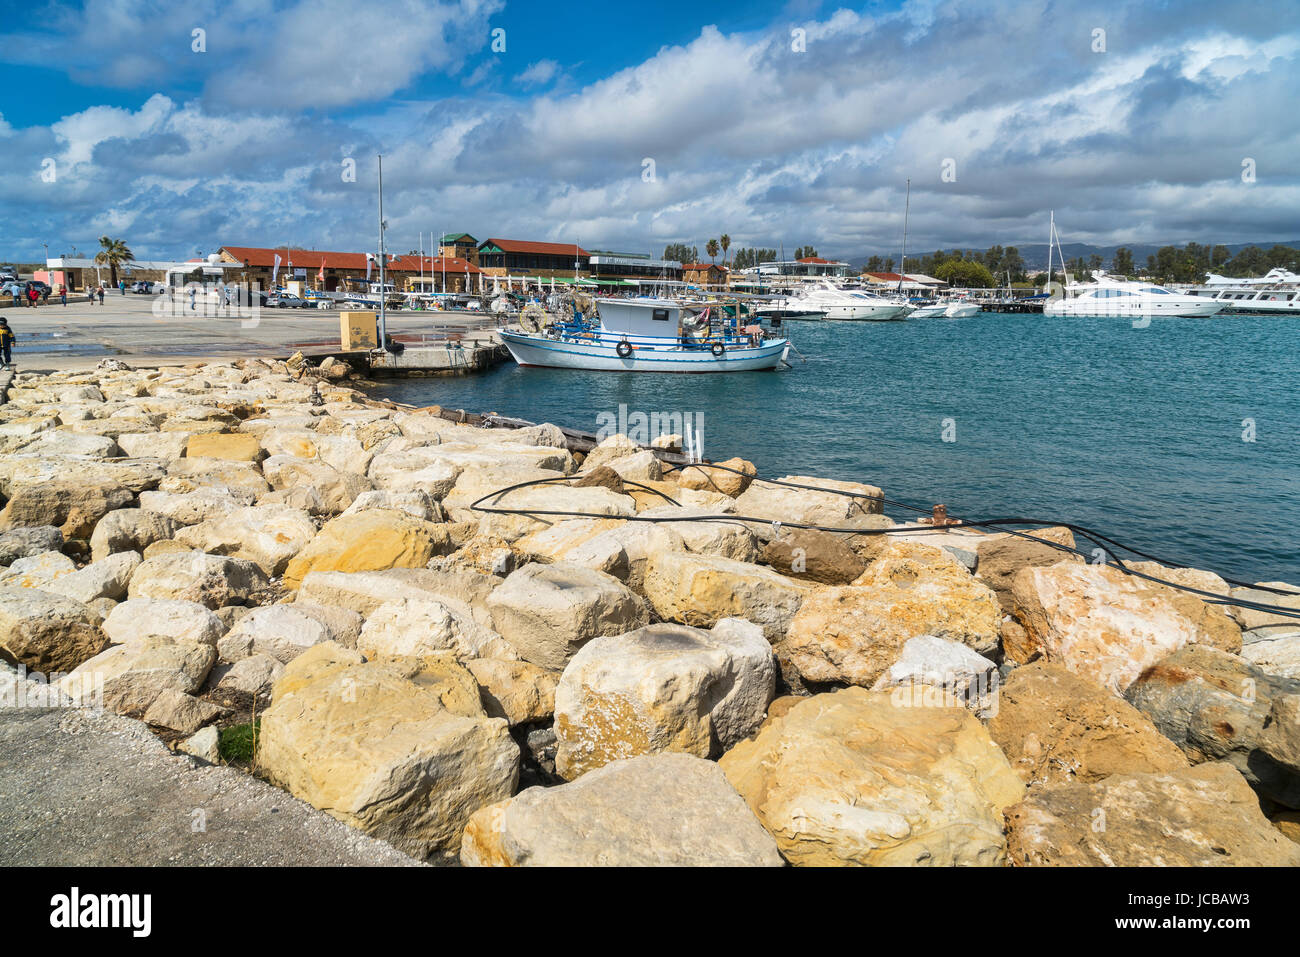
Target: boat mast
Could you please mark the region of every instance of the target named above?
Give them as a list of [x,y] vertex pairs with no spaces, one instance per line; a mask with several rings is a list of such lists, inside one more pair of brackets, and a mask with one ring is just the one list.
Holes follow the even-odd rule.
[[383,217],[382,175],[382,155],[377,155],[378,161],[379,231],[380,287],[379,328],[379,349],[385,348],[387,343],[386,332],[386,327],[385,250],[385,235],[386,224]]
[[897,291],[901,296],[905,273],[906,244],[908,220],[908,216],[910,209],[910,178],[907,179],[905,206],[905,215],[901,258],[899,266],[899,273],[900,277]]

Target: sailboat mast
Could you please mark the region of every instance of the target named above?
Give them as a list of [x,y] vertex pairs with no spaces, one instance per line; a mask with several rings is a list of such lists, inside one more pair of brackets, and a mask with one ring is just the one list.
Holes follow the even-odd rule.
[[898,291],[901,295],[905,274],[906,246],[908,219],[910,208],[910,178],[908,178],[906,188],[905,211],[903,238],[902,249],[899,267],[899,277]]
[[386,332],[386,327],[385,248],[383,208],[382,179],[382,155],[377,154],[378,162],[378,191],[379,225],[380,291],[379,326],[379,346],[382,350],[387,345]]

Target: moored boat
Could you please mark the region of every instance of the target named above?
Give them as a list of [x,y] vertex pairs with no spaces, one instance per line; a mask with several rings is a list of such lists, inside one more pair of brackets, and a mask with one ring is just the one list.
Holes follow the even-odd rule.
[[758,325],[742,326],[733,319],[719,318],[713,308],[695,309],[668,299],[597,299],[595,318],[576,316],[570,321],[555,322],[536,332],[502,329],[497,332],[518,365],[608,371],[681,372],[697,373],[769,370],[777,368],[787,357],[790,347],[788,338],[770,338]]

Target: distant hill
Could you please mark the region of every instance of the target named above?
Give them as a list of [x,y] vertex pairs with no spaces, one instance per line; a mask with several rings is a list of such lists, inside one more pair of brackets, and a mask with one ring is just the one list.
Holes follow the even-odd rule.
[[[1062,243],[1060,248],[1067,260],[1081,257],[1086,259],[1093,255],[1101,255],[1104,266],[1109,266],[1117,249],[1123,246],[1131,250],[1134,263],[1138,266],[1144,266],[1148,256],[1155,254],[1159,249],[1168,244],[1120,244],[1108,246],[1097,246],[1081,243]],[[1016,246],[1030,271],[1046,269],[1048,256],[1048,245],[1039,243]],[[1232,256],[1252,245],[1267,250],[1277,245],[1300,248],[1300,239],[1288,241],[1272,241],[1232,244],[1224,244]],[[855,269],[860,270],[869,259],[869,254],[845,259]],[[909,257],[933,254],[935,248],[922,248],[909,251]],[[975,249],[982,253],[990,244],[981,245],[962,245],[961,249]],[[885,258],[893,257],[897,261],[898,250],[878,254]],[[951,251],[955,246],[943,246],[944,251]]]

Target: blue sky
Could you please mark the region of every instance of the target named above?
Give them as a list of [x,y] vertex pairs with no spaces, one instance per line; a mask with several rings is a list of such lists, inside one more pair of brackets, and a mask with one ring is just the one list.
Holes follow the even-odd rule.
[[673,240],[697,244],[727,231],[735,246],[815,244],[824,255],[852,256],[896,250],[901,240],[904,183],[912,179],[911,250],[1041,242],[1053,208],[1065,242],[1232,242],[1294,239],[1300,203],[1300,126],[1293,100],[1300,74],[1300,32],[1292,3],[1188,0],[1157,5],[1021,0],[946,0],[858,5],[815,3],[520,4],[506,0],[388,0],[380,6],[341,0],[98,0],[33,6],[4,1],[0,65],[0,259],[32,259],[47,241],[55,252],[86,251],[103,232],[125,238],[142,258],[190,255],[229,243],[361,250],[374,242],[374,155],[383,151],[390,244],[415,247],[419,233],[441,230],[655,252]]

